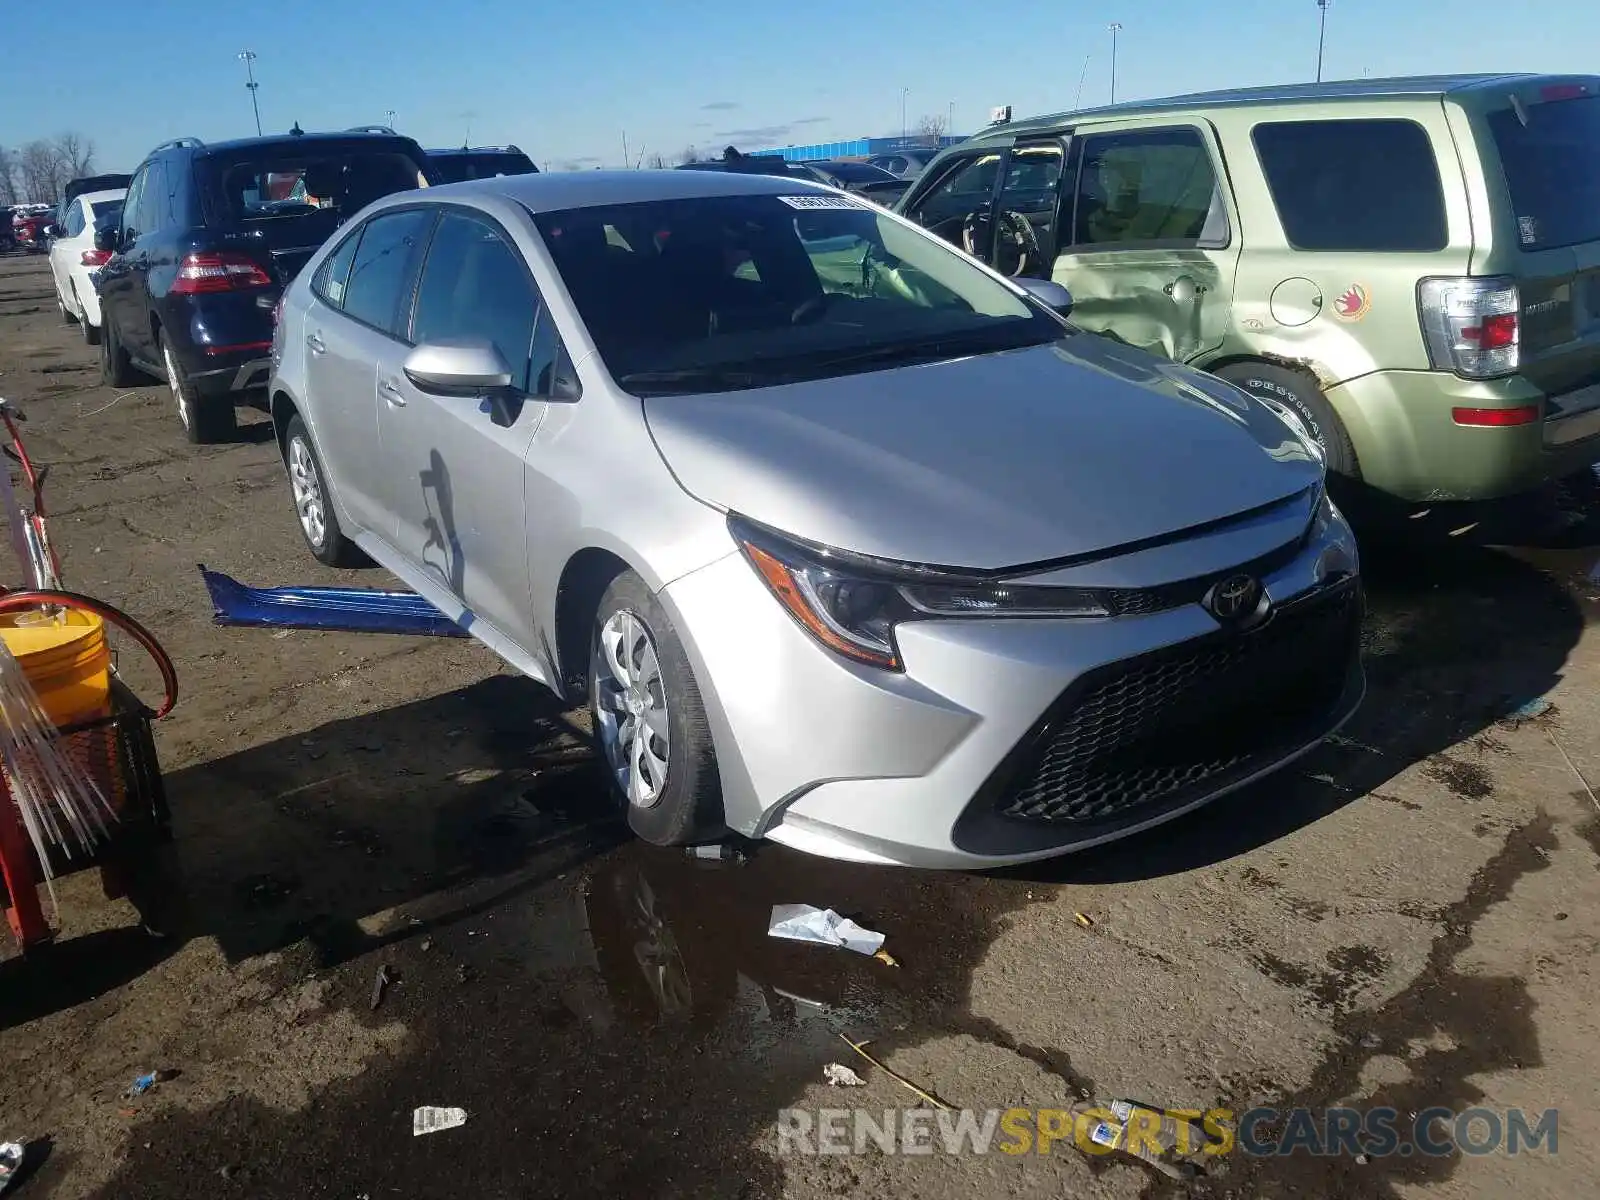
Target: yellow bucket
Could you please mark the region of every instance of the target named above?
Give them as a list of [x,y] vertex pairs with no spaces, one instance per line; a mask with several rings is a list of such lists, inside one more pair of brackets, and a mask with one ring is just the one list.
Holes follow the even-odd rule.
[[110,716],[110,649],[101,617],[78,610],[67,610],[60,621],[39,612],[0,613],[0,635],[26,674],[44,710],[57,728]]

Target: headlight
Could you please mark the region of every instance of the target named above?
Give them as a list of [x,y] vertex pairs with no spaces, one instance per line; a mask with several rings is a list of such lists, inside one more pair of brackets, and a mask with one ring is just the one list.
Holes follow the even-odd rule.
[[962,577],[949,571],[875,559],[801,544],[736,518],[730,518],[730,531],[761,578],[794,619],[822,645],[854,661],[891,670],[903,669],[895,638],[896,625],[908,620],[971,617],[1104,617],[1111,614],[1111,606],[1092,590],[1037,586]]

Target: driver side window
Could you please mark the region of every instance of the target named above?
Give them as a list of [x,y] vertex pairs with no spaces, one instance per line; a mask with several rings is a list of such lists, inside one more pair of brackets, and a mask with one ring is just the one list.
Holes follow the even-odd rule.
[[995,150],[974,155],[954,166],[918,203],[913,216],[925,228],[967,252],[985,260],[989,257],[989,243],[991,204],[1003,151]]

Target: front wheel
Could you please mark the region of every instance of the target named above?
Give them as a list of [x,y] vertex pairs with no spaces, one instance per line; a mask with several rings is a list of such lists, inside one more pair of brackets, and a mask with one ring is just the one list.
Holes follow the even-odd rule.
[[139,381],[139,377],[126,351],[123,347],[115,325],[108,318],[103,309],[102,318],[104,323],[101,350],[102,380],[108,386],[120,389],[133,386]]
[[715,831],[722,823],[720,781],[704,704],[684,649],[664,609],[636,572],[625,571],[609,585],[599,605],[592,638],[589,689],[594,731],[608,769],[613,795],[625,809],[630,827],[642,838],[657,845],[689,845]]

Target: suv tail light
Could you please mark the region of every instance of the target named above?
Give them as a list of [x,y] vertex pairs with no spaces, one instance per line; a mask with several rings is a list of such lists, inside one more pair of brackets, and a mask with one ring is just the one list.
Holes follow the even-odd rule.
[[82,266],[91,267],[101,267],[111,258],[111,252],[97,249],[82,250],[80,261]]
[[1520,363],[1520,297],[1516,283],[1508,278],[1435,278],[1422,280],[1419,289],[1419,312],[1432,366],[1436,369],[1450,370],[1466,379],[1487,379],[1515,373]]
[[190,294],[224,292],[271,286],[273,280],[258,263],[247,255],[233,252],[216,253],[190,253],[181,260],[171,291],[177,294]]

